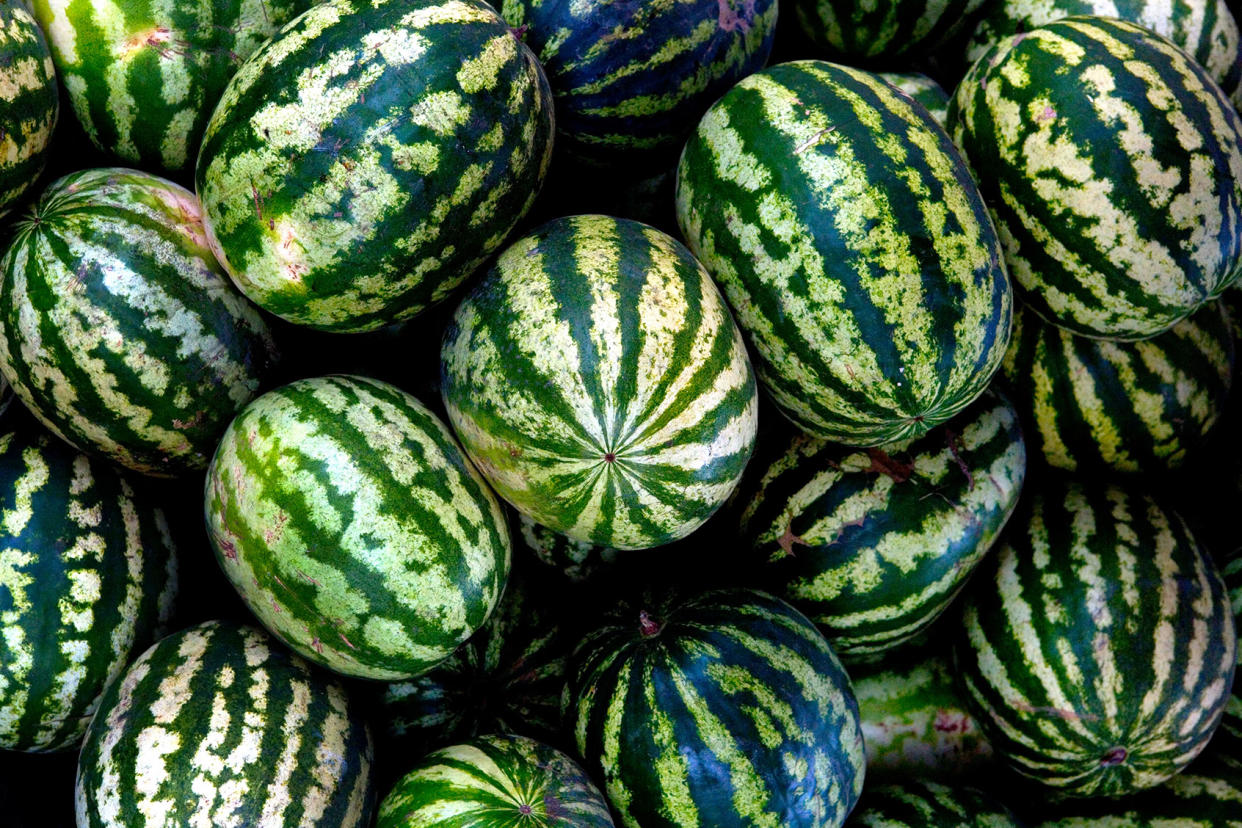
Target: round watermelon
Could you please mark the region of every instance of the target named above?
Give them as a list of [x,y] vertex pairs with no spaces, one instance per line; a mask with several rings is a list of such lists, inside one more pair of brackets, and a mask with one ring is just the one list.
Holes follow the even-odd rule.
[[47,152],[58,117],[59,99],[55,72],[45,35],[21,0],[0,0],[0,216],[4,215],[40,176],[47,162]]
[[371,330],[408,318],[445,297],[495,251],[533,203],[551,157],[554,102],[537,60],[484,0],[429,0],[376,4],[363,0],[327,0],[314,6],[259,49],[231,80],[207,128],[195,175],[214,252],[245,294],[263,308],[294,323],[346,333]]
[[677,181],[678,221],[691,249],[720,283],[758,358],[757,373],[779,408],[803,430],[822,438],[853,445],[873,445],[922,434],[961,411],[984,390],[1003,357],[1010,333],[1012,296],[998,241],[981,196],[956,148],[927,110],[874,74],[822,62],[802,61],[782,64],[752,75],[725,94],[706,114],[682,154]]
[[168,180],[133,170],[107,168],[72,173],[51,184],[16,228],[15,238],[0,263],[0,366],[17,395],[44,424],[73,445],[145,474],[173,477],[204,469],[228,421],[253,397],[272,370],[277,351],[261,315],[232,286],[207,247],[199,204],[193,194]]
[[442,353],[443,397],[452,424],[471,458],[502,497],[539,523],[574,538],[621,549],[646,548],[674,541],[698,528],[731,494],[751,453],[757,429],[757,391],[746,349],[724,301],[705,271],[682,245],[663,233],[636,222],[600,216],[579,216],[552,221],[514,243],[459,307],[445,336]]
[[446,658],[485,622],[500,596],[509,571],[511,552],[505,514],[440,420],[412,396],[386,383],[361,377],[337,376],[301,380],[259,396],[230,424],[211,463],[206,480],[206,525],[220,564],[249,607],[269,630],[311,661],[346,675],[389,680],[409,678],[427,671]]

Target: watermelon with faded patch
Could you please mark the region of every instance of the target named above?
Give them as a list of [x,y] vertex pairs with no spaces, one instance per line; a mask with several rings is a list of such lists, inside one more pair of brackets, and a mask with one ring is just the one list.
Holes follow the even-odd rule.
[[933,79],[920,73],[887,73],[880,73],[880,77],[900,90],[927,109],[935,121],[943,127],[947,121],[949,94]]
[[792,11],[805,35],[828,56],[849,64],[909,65],[913,60],[934,50],[959,32],[963,24],[985,5],[984,0],[792,0]]
[[0,216],[4,215],[11,207],[38,179],[48,161],[47,152],[59,113],[59,96],[55,72],[45,35],[21,0],[1,0],[0,5]]
[[976,185],[951,140],[925,109],[874,74],[823,62],[798,60],[755,73],[726,93],[704,116],[682,155],[677,182],[678,221],[691,249],[720,283],[757,357],[758,375],[783,413],[809,434],[852,445],[873,445],[923,434],[961,411],[984,390],[1003,357],[1010,333],[1012,296],[997,237]]
[[343,333],[372,330],[410,317],[443,299],[496,250],[534,202],[551,158],[554,102],[537,59],[483,0],[419,0],[374,4],[366,0],[326,0],[302,15],[256,52],[231,80],[207,127],[195,177],[214,251],[244,293],[266,310],[294,323]]
[[905,780],[901,782],[867,788],[856,810],[846,824],[850,828],[1022,828],[1023,824],[1007,807],[988,794],[976,788],[953,786],[922,780]]
[[397,681],[424,673],[446,658],[486,621],[499,598],[510,570],[511,547],[504,512],[442,422],[411,395],[380,381],[349,375],[300,380],[266,393],[247,406],[227,428],[208,471],[205,489],[207,528],[221,566],[246,603],[267,628],[310,661],[350,676]]
[[134,170],[108,168],[72,173],[52,183],[15,227],[15,237],[0,263],[0,366],[18,397],[46,425],[74,446],[145,474],[173,477],[204,469],[227,423],[255,395],[272,370],[277,354],[269,329],[257,310],[233,287],[208,248],[199,203],[193,194],[171,181]]

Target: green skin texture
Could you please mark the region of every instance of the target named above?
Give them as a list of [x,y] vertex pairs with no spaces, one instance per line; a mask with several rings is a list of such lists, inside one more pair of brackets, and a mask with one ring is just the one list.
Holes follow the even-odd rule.
[[898,784],[869,787],[846,824],[847,828],[982,828],[1021,828],[1021,824],[1009,809],[981,791],[972,788],[950,787],[939,783],[920,780],[908,780]]
[[414,397],[386,383],[359,377],[341,376],[301,380],[263,395],[246,408],[228,428],[208,471],[205,495],[208,532],[225,573],[263,624],[293,649],[315,663],[349,676],[396,681],[423,674],[445,659],[488,619],[508,578],[512,550],[504,513],[445,426]]
[[1027,510],[968,592],[954,658],[972,710],[996,750],[1014,769],[1048,788],[1070,796],[1118,796],[1157,785],[1180,771],[1204,748],[1224,713],[1235,666],[1236,640],[1230,605],[1219,571],[1180,518],[1146,496],[1120,487],[1055,480],[1031,496]]
[[948,106],[950,96],[936,81],[925,75],[917,73],[880,73],[880,77],[911,97],[916,102],[923,105],[936,122],[943,127],[946,123]]
[[19,398],[49,428],[75,446],[142,473],[157,476],[177,476],[204,469],[226,424],[256,393],[274,365],[277,350],[264,320],[229,282],[207,247],[198,204],[192,193],[163,178],[119,167],[73,173],[51,184],[16,228],[15,239],[0,264],[0,365]]
[[652,596],[634,602],[620,601],[578,647],[565,699],[578,750],[605,785],[605,791],[622,824],[634,828],[692,828],[737,825],[765,828],[837,828],[854,805],[862,789],[865,758],[857,706],[846,675],[826,641],[806,618],[777,598],[751,589],[709,591],[692,597]]
[[534,56],[483,0],[326,0],[296,20],[251,57],[229,84],[207,128],[195,176],[214,252],[245,294],[266,310],[297,324],[341,332],[369,331],[408,318],[443,299],[495,251],[533,203],[550,162],[553,121],[552,93]]
[[367,828],[374,808],[373,748],[365,720],[342,686],[287,651],[258,629],[213,620],[173,634],[147,650],[106,689],[79,758],[76,796],[78,828],[137,828],[143,826],[286,826],[305,828]]
[[850,660],[896,647],[924,630],[945,610],[984,557],[1016,506],[1026,471],[1026,454],[1017,414],[1005,398],[989,391],[958,417],[922,437],[867,450],[857,450],[796,434],[776,459],[756,474],[754,487],[739,498],[746,564],[763,586],[786,599],[815,622],[843,659]]
[[148,0],[33,0],[34,12],[49,38],[57,71],[69,94],[70,103],[91,141],[99,148],[134,166],[177,174],[191,170],[207,122],[226,85],[243,61],[277,30],[311,5],[310,0],[181,0],[171,3]]
[[1013,300],[997,237],[975,185],[952,142],[925,109],[875,75],[819,61],[798,61],[769,68],[740,82],[707,112],[682,154],[677,183],[677,220],[692,251],[721,285],[756,356],[758,376],[781,411],[806,433],[851,445],[873,445],[919,435],[954,416],[982,392],[999,365],[1009,338]]
[[1242,119],[1207,73],[1169,41],[1127,22],[1072,16],[998,43],[977,62],[958,87],[949,110],[949,131],[969,162],[994,214],[1009,270],[1034,313],[1073,333],[1107,339],[1139,340],[1158,335],[1218,295],[1242,273]]
[[0,216],[4,215],[38,178],[47,162],[47,150],[59,115],[59,100],[55,73],[46,38],[33,17],[19,0],[0,0],[0,82]]
[[1234,346],[1229,314],[1218,300],[1154,338],[1134,343],[1105,341],[1076,336],[1049,324],[1023,309],[1015,317],[1014,335],[1002,369],[1009,395],[1022,415],[1032,454],[1056,469],[1148,473],[1179,467],[1219,420],[1232,385]]
[[175,552],[163,512],[108,464],[79,453],[33,423],[24,422],[0,435],[0,748],[32,752],[55,751],[78,746],[107,682],[115,678],[134,655],[159,638],[169,617],[177,585]]
[[[1233,766],[1238,772],[1242,774],[1242,685],[1236,677],[1219,730],[1213,740],[1213,752],[1217,757]],[[1242,547],[1233,550],[1226,559],[1222,571],[1229,594],[1236,626],[1242,627]],[[1240,808],[1239,821],[1242,822],[1242,808]],[[1238,799],[1242,803],[1242,789]],[[1242,660],[1242,651],[1238,659]]]
[[982,0],[881,0],[875,3],[864,0],[793,0],[791,9],[804,33],[822,50],[834,58],[851,65],[869,62],[886,65],[908,64],[914,58],[934,50],[957,33],[964,22],[986,3]]
[[571,757],[527,737],[511,735],[489,735],[436,751],[422,761],[394,787],[381,804],[377,828],[422,828],[427,825],[442,828],[613,828],[606,799]]
[[752,452],[757,428],[758,391],[742,339],[717,288],[685,247],[667,235],[637,222],[598,215],[556,219],[514,243],[457,310],[442,347],[442,394],[451,422],[468,453],[501,497],[539,523],[576,539],[621,549],[649,548],[682,538],[703,524],[731,495]]

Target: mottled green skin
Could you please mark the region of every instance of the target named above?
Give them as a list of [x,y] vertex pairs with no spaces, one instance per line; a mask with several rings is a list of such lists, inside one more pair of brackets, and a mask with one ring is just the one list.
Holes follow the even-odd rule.
[[569,538],[535,522],[527,516],[517,512],[513,535],[515,543],[529,551],[541,564],[559,571],[570,582],[583,583],[594,579],[613,568],[623,551]]
[[361,377],[339,376],[300,380],[260,396],[229,425],[209,469],[206,484],[207,529],[222,567],[249,607],[268,629],[309,660],[346,675],[392,681],[425,673],[447,657],[485,622],[500,597],[509,571],[512,548],[503,510],[439,419],[412,396],[386,383]]
[[343,689],[256,629],[213,620],[169,636],[143,653],[105,692],[79,757],[76,800],[78,828],[135,828],[190,825],[320,828],[364,828],[370,825],[375,796],[371,773],[372,744],[364,719]]
[[109,465],[79,453],[30,421],[0,435],[0,748],[25,751],[51,751],[75,747],[85,732],[105,684],[119,674],[131,657],[158,638],[170,614],[178,578],[173,544],[163,512]]
[[758,391],[742,338],[718,289],[685,247],[667,235],[637,222],[600,216],[579,216],[551,221],[509,247],[483,281],[460,305],[446,333],[442,353],[442,395],[452,423],[467,452],[500,496],[538,522],[572,538],[621,549],[647,548],[678,540],[702,525],[731,495],[752,452],[757,428]]
[[939,783],[917,780],[907,780],[897,784],[890,784],[868,788],[846,824],[847,828],[989,828],[1019,828],[1023,825],[1008,808],[983,791],[966,787],[950,787]]
[[19,0],[0,0],[0,216],[4,215],[38,178],[47,162],[47,150],[58,118],[59,100],[55,72],[45,36],[28,10]]
[[955,653],[957,668],[973,711],[995,749],[1015,770],[1048,787],[1073,796],[1118,796],[1157,785],[1180,771],[1206,746],[1224,711],[1235,666],[1236,636],[1228,599],[1219,571],[1180,518],[1141,493],[1103,484],[1053,481],[1032,495],[1025,513],[968,591]]
[[1242,124],[1236,111],[1207,73],[1170,42],[1129,22],[1073,16],[1000,42],[981,57],[958,87],[949,110],[949,130],[967,158],[993,211],[1009,270],[1031,308],[1042,317],[1079,335],[1136,341],[1158,335],[1222,292],[1242,271]]
[[554,118],[551,93],[538,61],[483,0],[327,0],[300,17],[253,55],[230,82],[208,126],[195,175],[214,251],[244,293],[265,309],[294,323],[343,332],[372,330],[412,316],[445,297],[495,251],[533,203],[550,161]]
[[821,62],[805,61],[777,65],[740,82],[709,110],[685,148],[677,175],[677,218],[691,249],[720,283],[756,355],[759,376],[779,408],[803,430],[820,437],[852,445],[871,445],[920,435],[958,413],[983,391],[1002,358],[1009,337],[1012,296],[995,231],[966,166],[943,130],[924,109],[873,74]]
[[943,127],[946,123],[948,106],[950,96],[936,81],[925,75],[917,73],[880,73],[880,77],[900,90],[925,107],[937,123]]
[[706,108],[740,79],[764,67],[774,40],[778,5],[776,0],[647,0],[638,4],[607,0],[503,0],[497,4],[507,22],[519,30],[544,67],[556,100],[558,152],[579,162],[606,168],[622,165],[631,176],[636,169],[671,168],[688,135]]
[[1087,471],[1098,470],[1151,473],[1179,467],[1224,413],[1234,368],[1234,344],[1229,316],[1222,302],[1213,302],[1158,336],[1139,342],[1113,342],[1077,336],[1047,323],[1027,310],[1016,314],[1014,335],[1002,369],[1010,396],[1022,417],[1033,456],[1056,468]]
[[[1236,676],[1221,724],[1212,741],[1212,753],[1222,761],[1233,766],[1242,773],[1242,685]],[[1235,548],[1226,558],[1222,572],[1228,592],[1236,627],[1242,627],[1242,548]],[[1238,658],[1242,662],[1242,647]],[[1242,790],[1238,799],[1242,803]],[[1242,806],[1239,818],[1242,822]],[[1242,778],[1239,785],[1242,789]]]
[[204,469],[228,421],[252,398],[273,367],[277,351],[261,315],[232,286],[207,247],[198,202],[190,192],[165,179],[132,170],[107,168],[70,174],[51,184],[17,227],[15,238],[0,264],[0,366],[18,396],[42,422],[73,445],[145,474],[171,477]]
[[745,564],[763,586],[784,598],[814,621],[842,658],[849,660],[895,647],[923,631],[947,608],[990,548],[1016,506],[1026,471],[1026,454],[1017,414],[1006,399],[990,391],[950,422],[921,437],[866,450],[851,449],[823,440],[797,434],[765,468],[761,466],[750,488],[739,496]]
[[81,0],[33,0],[35,14],[48,35],[56,67],[73,108],[88,137],[98,148],[136,166],[182,174],[191,168],[209,118],[227,83],[245,59],[287,22],[312,4],[309,0]]
[[986,4],[981,0],[792,0],[792,11],[805,35],[829,57],[854,65],[864,62],[892,65],[909,64],[913,59],[932,51],[957,33],[964,22]]
[[440,750],[425,758],[396,785],[381,803],[377,828],[600,828],[613,828],[607,801],[585,773],[569,756],[531,739],[512,735],[490,735]]
[[830,646],[807,619],[779,599],[752,589],[711,591],[687,598],[661,598],[615,604],[599,627],[586,635],[575,654],[573,671],[566,692],[568,723],[573,727],[578,750],[601,779],[616,814],[629,828],[687,828],[744,825],[760,828],[815,828],[840,826],[862,790],[865,759],[856,703],[847,678]]

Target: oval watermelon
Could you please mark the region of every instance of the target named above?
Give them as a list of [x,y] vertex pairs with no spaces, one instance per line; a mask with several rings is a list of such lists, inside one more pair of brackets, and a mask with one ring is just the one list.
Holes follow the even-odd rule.
[[38,179],[47,162],[47,152],[59,113],[58,86],[50,52],[43,32],[27,8],[18,0],[0,0],[0,94],[0,216],[4,215],[11,207]]

